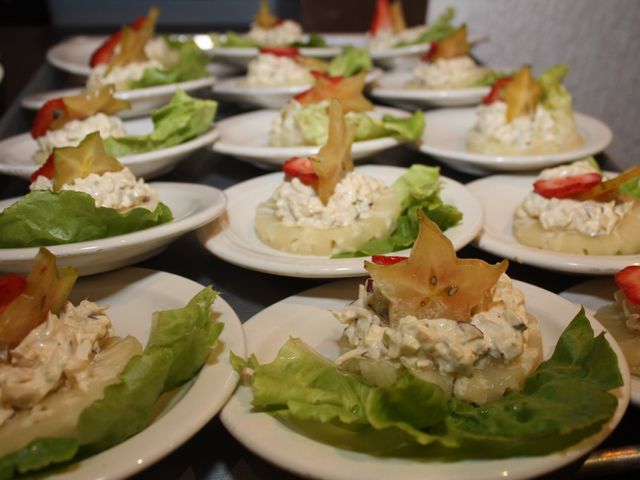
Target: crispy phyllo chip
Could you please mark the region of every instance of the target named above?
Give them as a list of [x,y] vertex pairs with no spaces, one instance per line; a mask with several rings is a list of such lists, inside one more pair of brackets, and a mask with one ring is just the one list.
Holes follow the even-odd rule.
[[443,39],[432,43],[427,59],[432,62],[441,59],[450,59],[463,56],[468,55],[470,49],[467,37],[467,29],[466,24],[463,24],[450,35]]
[[270,29],[274,27],[278,24],[279,20],[276,16],[271,13],[268,0],[261,0],[260,5],[258,12],[254,17],[254,22],[261,28],[266,29]]
[[148,40],[153,36],[157,20],[160,12],[158,8],[153,6],[150,10],[139,29],[134,29],[128,26],[123,27],[122,32],[122,38],[120,44],[120,50],[111,60],[109,64],[110,67],[126,65],[135,61],[143,61],[147,60],[144,48]]
[[393,327],[405,316],[412,315],[420,319],[429,319],[444,318],[464,322],[469,322],[473,308],[481,304],[491,292],[501,274],[505,272],[509,262],[505,260],[493,266],[479,259],[459,259],[451,242],[430,219],[420,210],[420,231],[409,258],[396,264],[385,266],[365,261],[365,267],[382,294],[389,302],[389,321]]
[[336,99],[340,101],[344,112],[359,112],[373,110],[373,104],[363,96],[363,91],[366,80],[367,71],[363,71],[358,74],[347,78],[339,77],[331,77],[323,74],[315,73],[316,80],[313,87],[295,97],[298,102],[303,105],[318,103],[324,100]]
[[529,116],[534,114],[541,97],[542,89],[540,85],[534,78],[531,73],[531,68],[528,66],[524,66],[517,72],[513,78],[503,89],[504,98],[507,104],[507,121],[510,122],[520,116]]
[[115,172],[123,169],[122,164],[114,157],[108,154],[105,150],[103,141],[98,132],[93,132],[86,137],[77,147],[69,147],[59,148],[54,150],[54,169],[55,173],[53,179],[54,191],[59,191],[63,185],[72,183],[77,178],[84,178],[93,173],[100,175],[107,172]]
[[351,146],[353,138],[353,127],[346,122],[340,101],[333,99],[329,108],[329,117],[328,138],[326,144],[321,148],[316,157],[312,158],[314,169],[318,177],[316,189],[321,200],[325,205],[333,193],[336,185],[347,173],[353,170],[353,162],[351,156]]
[[112,114],[122,110],[126,110],[130,108],[130,101],[118,99],[113,96],[114,88],[112,85],[107,85],[95,90],[87,90],[80,94],[74,96],[62,97],[64,108],[61,114],[51,123],[50,130],[55,130],[61,128],[67,123],[75,119],[82,119],[87,118],[98,113]]
[[403,10],[401,0],[392,0],[390,4],[390,12],[392,27],[394,33],[399,33],[403,31],[407,28]]

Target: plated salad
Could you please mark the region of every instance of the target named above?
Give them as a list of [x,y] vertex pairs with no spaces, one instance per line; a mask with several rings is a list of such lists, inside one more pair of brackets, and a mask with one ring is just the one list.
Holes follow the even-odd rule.
[[421,62],[413,69],[413,77],[405,86],[409,88],[414,88],[436,90],[443,90],[479,87],[491,85],[500,78],[507,75],[506,73],[494,72],[488,68],[478,65],[470,55],[470,46],[468,41],[466,24],[464,24],[449,35],[437,41],[431,42],[429,51],[421,58]]
[[329,121],[328,109],[331,99],[339,99],[346,114],[346,122],[355,127],[353,141],[360,141],[389,136],[393,136],[405,141],[416,142],[421,138],[424,127],[424,113],[419,110],[407,117],[395,117],[387,114],[379,118],[368,113],[375,108],[363,95],[367,72],[362,71],[349,77],[333,76],[317,72],[312,72],[316,79],[312,88],[297,95],[285,105],[273,122],[269,134],[269,145],[275,147],[314,145],[323,145],[327,140]]
[[90,133],[77,147],[67,147],[54,149],[47,162],[32,175],[31,192],[0,213],[0,248],[19,248],[66,244],[115,236],[148,228],[171,221],[173,217],[168,207],[159,201],[156,190],[141,179],[137,180],[128,168],[122,166],[118,160],[106,152],[99,132]]
[[599,431],[617,410],[618,398],[610,391],[624,384],[615,354],[602,332],[596,337],[582,309],[560,337],[552,356],[543,362],[538,322],[527,310],[524,296],[506,275],[507,261],[492,265],[476,259],[457,259],[452,244],[426,216],[420,213],[420,233],[409,258],[375,257],[364,265],[372,277],[360,286],[358,299],[332,314],[345,327],[339,342],[342,354],[336,359],[326,359],[298,338],[288,340],[271,363],[260,364],[255,357],[232,359],[253,392],[253,411],[271,414],[298,433],[339,448],[386,456],[452,461],[468,458],[500,458],[521,455],[544,455],[575,444]]
[[76,306],[67,300],[78,274],[72,267],[57,268],[55,257],[44,248],[39,251],[29,276],[7,275],[0,277],[0,348],[0,467],[0,478],[12,478],[19,475],[39,473],[47,467],[85,458],[122,442],[145,428],[151,420],[153,410],[160,395],[181,385],[196,375],[207,359],[225,325],[212,321],[210,309],[218,294],[209,287],[202,289],[183,308],[157,312],[152,317],[149,339],[145,348],[134,336],[119,337],[107,313],[108,308],[86,299]]
[[368,71],[373,68],[373,64],[366,50],[350,46],[345,46],[341,54],[335,57],[329,62],[314,58],[302,56],[298,48],[292,47],[264,47],[260,49],[260,54],[248,63],[247,75],[243,83],[252,87],[291,86],[314,84],[313,72],[319,72],[334,77],[349,77],[364,71]]
[[211,100],[197,99],[178,89],[169,103],[151,113],[153,131],[145,135],[128,135],[121,119],[111,114],[129,107],[129,102],[113,97],[113,87],[106,86],[96,90],[88,90],[77,96],[64,97],[48,101],[37,111],[30,134],[38,143],[38,148],[33,157],[36,163],[43,164],[55,148],[68,147],[75,147],[90,133],[98,131],[100,135],[105,141],[105,148],[109,154],[120,157],[164,149],[183,143],[207,131],[211,126],[217,110],[217,103]]
[[444,38],[452,33],[455,29],[451,23],[455,15],[455,10],[449,7],[432,25],[424,25],[408,28],[403,12],[401,0],[376,0],[374,14],[369,31],[369,48],[373,51],[378,51],[430,43]]
[[291,158],[282,166],[286,178],[269,199],[258,206],[255,221],[257,235],[265,243],[277,249],[297,254],[354,256],[397,251],[411,246],[417,235],[417,212],[422,210],[435,219],[443,230],[460,222],[462,215],[455,207],[443,203],[439,195],[439,176],[437,168],[415,165],[391,187],[368,175],[354,170],[351,155],[352,138],[357,126],[349,122],[340,101],[334,99],[330,103],[328,125],[329,129],[327,142],[313,158]]
[[147,15],[139,18],[133,23],[110,36],[91,56],[90,63],[92,69],[86,85],[90,90],[113,84],[116,90],[128,90],[177,83],[210,76],[207,70],[208,58],[193,41],[177,41],[164,37],[154,36],[155,26],[160,12],[158,8],[152,7]]
[[640,253],[640,167],[634,167],[612,178],[601,171],[592,157],[569,164],[543,170],[533,185],[533,191],[527,195],[514,213],[513,234],[520,243],[539,248],[568,253],[588,255],[626,255]]
[[602,307],[595,313],[595,317],[602,323],[616,340],[624,354],[629,365],[632,376],[640,377],[640,265],[632,265],[621,270],[613,277],[619,290],[614,293],[614,303]]
[[230,30],[223,34],[210,34],[214,47],[235,48],[284,47],[323,47],[327,44],[320,35],[316,34],[305,35],[301,26],[297,21],[290,19],[280,19],[270,11],[268,0],[261,0],[259,9],[247,34],[239,34]]
[[584,143],[576,127],[573,112],[571,96],[562,83],[569,71],[566,65],[559,64],[552,67],[535,79],[529,66],[522,67],[515,75],[501,78],[494,83],[490,92],[477,108],[477,120],[467,137],[467,149],[473,152],[492,155],[536,155],[573,150]]

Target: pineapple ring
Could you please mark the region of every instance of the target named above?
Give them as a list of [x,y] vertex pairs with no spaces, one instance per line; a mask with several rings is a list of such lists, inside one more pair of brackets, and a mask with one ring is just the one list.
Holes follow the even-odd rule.
[[627,255],[640,253],[640,215],[640,201],[635,201],[632,208],[615,228],[610,235],[604,236],[590,237],[575,231],[567,231],[545,230],[537,219],[527,218],[513,220],[513,234],[520,243],[537,248],[565,253],[591,255]]
[[257,207],[255,225],[257,235],[266,244],[279,250],[297,254],[308,255],[328,256],[339,252],[356,250],[367,241],[385,236],[395,229],[397,219],[401,212],[401,206],[396,194],[392,188],[388,188],[375,202],[366,218],[360,218],[350,225],[337,227],[323,228],[312,226],[291,226],[285,225],[276,217],[275,212],[276,205],[272,198],[262,203]]

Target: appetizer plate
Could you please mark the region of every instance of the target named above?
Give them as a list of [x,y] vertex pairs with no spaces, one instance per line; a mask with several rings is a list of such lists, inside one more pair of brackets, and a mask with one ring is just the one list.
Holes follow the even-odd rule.
[[[251,405],[252,394],[249,388],[239,387],[221,412],[221,420],[230,433],[254,453],[283,468],[306,478],[341,480],[370,480],[392,478],[396,480],[418,480],[426,477],[453,480],[473,478],[477,480],[502,478],[517,479],[534,477],[549,472],[578,459],[605,439],[620,421],[629,401],[629,374],[628,367],[617,344],[606,336],[617,356],[625,385],[616,391],[619,400],[617,409],[612,419],[599,432],[567,450],[539,457],[519,457],[495,460],[433,461],[374,456],[345,450],[317,442],[294,431],[266,413],[253,413]],[[272,361],[280,347],[291,337],[298,337],[327,357],[336,358],[339,354],[338,341],[344,327],[330,314],[329,309],[340,309],[357,297],[357,282],[350,280],[327,284],[281,301],[259,313],[243,325],[248,353],[255,354],[261,363]],[[525,295],[529,312],[538,318],[540,324],[545,358],[549,357],[562,331],[577,312],[576,306],[552,293],[528,284],[517,281],[513,282]],[[599,323],[589,318],[596,333],[604,330]]]
[[[218,346],[200,372],[193,380],[173,391],[164,403],[164,407],[157,414],[151,424],[138,434],[103,452],[72,464],[66,469],[49,473],[47,477],[58,480],[69,480],[93,478],[125,478],[149,466],[174,450],[202,428],[221,408],[232,393],[239,377],[229,363],[229,352],[245,351],[245,343],[241,324],[233,309],[220,297],[215,300],[212,310],[215,321],[224,323]],[[144,346],[148,339],[153,311],[180,308],[204,287],[195,282],[173,274],[138,268],[128,268],[119,271],[79,280],[70,298],[75,303],[87,298],[101,305],[109,305],[108,313],[112,321],[115,334],[120,336],[131,335],[137,337]]]
[[476,122],[476,113],[475,108],[437,110],[425,113],[425,120],[428,127],[425,131],[420,148],[422,152],[435,157],[453,168],[472,174],[483,174],[494,170],[509,171],[528,171],[537,170],[598,153],[605,149],[612,140],[612,133],[608,126],[595,118],[579,113],[574,113],[577,128],[584,140],[583,145],[570,151],[540,155],[512,156],[502,156],[474,153],[467,150],[466,145],[467,135]]
[[[332,278],[362,276],[367,274],[362,264],[368,257],[334,259],[329,257],[301,255],[280,251],[264,244],[255,233],[255,214],[257,206],[268,199],[283,179],[283,173],[277,172],[255,178],[233,186],[225,190],[228,202],[226,215],[217,222],[199,231],[199,236],[205,247],[215,255],[224,260],[239,266],[253,270],[284,276],[312,278]],[[483,212],[478,200],[461,184],[445,177],[440,177],[443,185],[441,195],[444,202],[455,205],[463,214],[462,224],[447,230],[446,234],[456,249],[460,249],[471,241],[481,229]],[[390,166],[365,165],[356,169],[381,180],[390,185],[408,169]],[[408,249],[397,253],[401,255],[408,255]]]
[[422,107],[436,106],[441,107],[450,107],[474,105],[490,92],[490,87],[480,87],[449,89],[407,88],[406,84],[414,78],[410,70],[388,72],[380,77],[370,92],[371,96],[380,100],[401,106]]
[[[230,155],[259,166],[269,168],[278,168],[288,159],[294,157],[303,157],[316,154],[319,150],[320,146],[273,147],[268,144],[269,134],[272,123],[279,114],[279,110],[258,110],[227,118],[217,123],[220,134],[219,140],[211,146],[214,152]],[[402,142],[392,136],[369,140],[354,142],[352,146],[352,156],[354,160],[358,160],[398,145]],[[407,116],[409,112],[387,107],[375,106],[374,115],[381,116],[387,114],[398,116]]]
[[[212,88],[214,96],[223,100],[253,105],[266,108],[280,108],[284,106],[288,100],[310,88],[311,84],[292,86],[250,86],[246,84],[246,77],[237,77],[229,78],[216,82]],[[377,80],[382,74],[382,70],[375,68],[368,73],[367,78],[367,83],[369,84]]]
[[[614,303],[614,292],[618,289],[611,277],[604,277],[590,280],[586,282],[576,285],[559,294],[560,296],[573,303],[582,305],[592,313],[595,313],[600,308]],[[631,394],[630,399],[633,405],[640,408],[640,377],[631,375]]]
[[[173,240],[183,234],[196,229],[212,221],[224,211],[226,200],[224,193],[217,189],[206,185],[179,183],[160,182],[151,184],[158,191],[159,199],[172,210],[174,221],[136,232],[102,239],[47,247],[56,256],[58,264],[63,266],[70,265],[76,268],[82,276],[112,270],[144,260],[160,252]],[[28,273],[38,248],[8,248],[0,249],[0,272]],[[20,199],[19,197],[0,201],[0,212]]]
[[[46,58],[49,63],[55,67],[63,71],[80,76],[89,76],[91,72],[91,68],[89,64],[91,56],[107,37],[103,36],[72,36],[47,49]],[[230,75],[237,71],[236,69],[224,64],[214,63],[209,65],[210,72],[217,77],[222,77]],[[184,40],[190,37],[184,36]]]
[[[140,154],[118,157],[122,164],[130,169],[136,176],[149,177],[157,176],[170,170],[181,160],[198,149],[211,144],[219,137],[219,131],[213,126],[197,137],[181,144],[171,147]],[[33,172],[40,166],[33,161],[33,155],[38,149],[38,145],[28,132],[0,141],[0,174],[12,175],[28,179]],[[153,129],[153,124],[150,117],[124,121],[124,127],[128,135],[140,135],[150,133]]]
[[[246,67],[250,60],[256,57],[259,53],[259,49],[254,47],[213,47],[209,38],[209,42],[208,49],[204,42],[198,44],[206,53],[217,60],[225,61],[240,66]],[[302,56],[313,57],[323,59],[329,59],[341,53],[341,48],[337,46],[327,46],[325,47],[304,47],[298,49]]]
[[430,43],[422,43],[424,44],[408,45],[410,46],[380,49],[373,49],[369,46],[369,54],[373,60],[382,63],[396,59],[400,57],[413,56],[419,56],[425,54],[430,48]]
[[[210,87],[216,82],[213,76],[203,78],[177,83],[144,88],[119,91],[114,94],[116,98],[130,101],[131,105],[131,109],[119,112],[118,116],[125,118],[137,117],[148,114],[153,110],[169,102],[178,88],[190,93]],[[65,96],[78,95],[84,90],[81,88],[73,88],[32,94],[27,96],[22,99],[22,106],[27,109],[34,110],[38,110],[46,101]]]
[[518,242],[512,232],[512,223],[514,212],[532,188],[533,183],[537,177],[532,175],[495,175],[473,181],[465,186],[481,201],[485,214],[483,230],[475,242],[478,247],[501,257],[505,257],[517,262],[551,270],[592,275],[611,275],[628,265],[640,263],[640,255],[598,256],[590,256],[549,251],[524,245]]

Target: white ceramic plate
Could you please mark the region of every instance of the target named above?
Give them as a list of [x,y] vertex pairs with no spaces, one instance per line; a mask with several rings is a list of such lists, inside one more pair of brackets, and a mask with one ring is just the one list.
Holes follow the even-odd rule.
[[[218,138],[219,134],[216,128],[212,126],[207,131],[195,138],[175,146],[145,153],[121,157],[119,159],[123,165],[131,169],[135,175],[147,178],[159,175],[172,169],[181,160],[198,149],[211,144]],[[33,155],[38,149],[37,142],[31,137],[30,133],[24,133],[0,141],[0,173],[10,175],[27,178],[40,166],[33,162]],[[149,133],[154,128],[151,119],[148,117],[124,121],[124,127],[128,135],[140,135]]]
[[380,77],[370,92],[371,96],[384,101],[402,106],[425,107],[433,106],[446,107],[473,105],[479,103],[481,99],[489,93],[491,87],[480,87],[453,89],[446,89],[406,88],[405,86],[413,77],[411,71],[394,71],[386,73]]
[[[578,305],[582,305],[592,313],[596,312],[600,308],[614,303],[614,292],[618,289],[611,277],[604,277],[591,280],[585,282],[574,286],[559,294],[560,296]],[[640,407],[640,378],[636,376],[631,376],[631,401],[636,407]]]
[[[48,62],[55,67],[69,73],[81,76],[89,76],[91,72],[91,68],[89,64],[91,56],[95,50],[99,47],[106,38],[105,36],[72,36],[47,49],[46,57]],[[237,71],[236,69],[224,64],[214,63],[209,65],[209,69],[212,74],[219,78],[225,77]]]
[[393,60],[399,57],[414,56],[424,55],[430,48],[430,43],[422,43],[424,44],[419,44],[393,48],[379,49],[371,49],[369,46],[369,53],[372,59],[375,61],[383,62]]
[[[127,477],[149,466],[174,450],[191,437],[219,411],[234,390],[238,377],[229,362],[229,352],[245,351],[245,343],[241,324],[235,312],[222,298],[218,298],[212,307],[215,321],[225,323],[217,346],[206,364],[195,378],[172,393],[166,405],[151,424],[138,434],[108,450],[72,464],[68,468],[48,474],[47,478],[59,480],[77,480],[91,478],[103,478],[116,479]],[[136,268],[128,268],[119,271],[79,280],[70,298],[75,303],[87,298],[103,305],[109,305],[108,313],[112,320],[115,334],[120,336],[133,335],[145,346],[150,332],[152,313],[159,310],[181,308],[204,286],[190,280],[168,273]]]
[[[144,260],[160,252],[173,240],[183,234],[196,229],[212,221],[224,211],[226,200],[224,193],[217,189],[206,185],[159,182],[150,184],[158,190],[160,200],[170,208],[174,217],[173,221],[144,230],[108,238],[48,247],[57,257],[59,266],[71,265],[76,268],[82,276],[112,270]],[[0,272],[9,272],[26,273],[30,271],[32,261],[39,248],[8,248],[0,249]],[[19,197],[0,201],[0,211],[15,203]]]
[[640,255],[598,256],[590,256],[549,251],[520,244],[512,234],[512,221],[515,210],[531,190],[536,177],[531,175],[495,175],[474,181],[466,185],[481,202],[485,212],[483,230],[476,242],[477,246],[500,257],[505,257],[518,262],[552,270],[584,274],[601,275],[611,275],[628,265],[640,262]]
[[[476,480],[504,478],[513,479],[529,478],[549,472],[578,459],[603,441],[620,421],[629,401],[629,370],[616,343],[607,337],[618,358],[625,386],[616,391],[619,398],[618,407],[613,417],[601,431],[566,450],[541,457],[519,457],[495,460],[469,460],[453,462],[428,461],[374,456],[339,449],[313,440],[295,432],[268,414],[251,412],[251,390],[245,387],[239,387],[221,412],[221,420],[230,433],[250,450],[282,468],[306,478],[341,480],[374,480],[378,479],[411,480],[430,478],[457,480],[472,478]],[[298,337],[329,358],[336,358],[339,354],[338,341],[344,327],[327,310],[342,308],[357,297],[357,283],[352,280],[327,284],[282,301],[262,311],[243,325],[248,353],[255,354],[261,363],[272,361],[280,347],[291,337]],[[528,309],[540,322],[545,359],[549,357],[562,331],[578,311],[576,306],[552,293],[534,286],[516,281],[515,285],[525,294]],[[590,317],[591,324],[596,332],[603,331],[600,325]]]
[[499,170],[504,171],[532,171],[595,154],[604,150],[612,140],[612,133],[608,126],[596,119],[580,113],[574,113],[577,128],[584,140],[584,144],[580,147],[569,151],[542,155],[512,156],[498,156],[474,153],[467,150],[466,145],[467,135],[476,122],[476,115],[475,108],[445,109],[432,111],[425,114],[426,127],[420,150],[435,157],[454,168],[473,174],[483,174],[487,172]]
[[[211,87],[215,82],[215,77],[208,77],[177,83],[130,90],[119,91],[114,94],[116,98],[130,101],[131,105],[131,109],[118,112],[118,116],[125,118],[137,117],[149,114],[153,110],[168,103],[175,93],[177,89],[181,89],[188,93],[194,94],[193,92]],[[66,96],[78,95],[82,92],[83,88],[73,88],[32,94],[27,96],[22,99],[22,106],[27,109],[34,110],[38,110],[45,102],[49,100]]]
[[[220,134],[219,140],[212,147],[212,151],[233,156],[259,166],[270,168],[279,167],[287,160],[293,157],[303,157],[313,155],[319,151],[320,147],[316,146],[284,147],[273,147],[268,144],[269,133],[273,120],[279,116],[279,110],[258,110],[227,118],[217,123]],[[392,136],[355,142],[352,145],[352,156],[354,160],[358,160],[398,145],[402,142]],[[387,114],[398,116],[408,116],[408,112],[387,107],[376,106],[373,115],[380,116]]]
[[[234,77],[218,81],[212,88],[214,96],[227,101],[236,102],[253,105],[265,108],[280,108],[284,106],[287,101],[296,95],[308,90],[312,85],[310,84],[291,86],[248,86],[246,83],[246,77]],[[368,73],[367,78],[367,84],[374,82],[382,75],[382,70],[375,68]]]
[[[277,172],[249,180],[233,186],[225,190],[228,202],[226,215],[217,222],[200,231],[199,236],[206,248],[221,259],[245,268],[285,276],[313,278],[330,278],[349,277],[367,275],[362,263],[368,257],[336,259],[326,257],[291,254],[269,247],[260,240],[255,232],[255,214],[258,204],[267,200],[282,181],[284,174]],[[456,249],[460,249],[471,241],[478,233],[482,224],[482,209],[477,199],[461,184],[445,177],[441,177],[443,185],[441,193],[443,201],[457,207],[463,214],[462,224],[447,230],[446,234]],[[408,170],[400,167],[367,165],[356,169],[381,180],[390,185]],[[403,250],[399,255],[407,255],[411,250]]]

